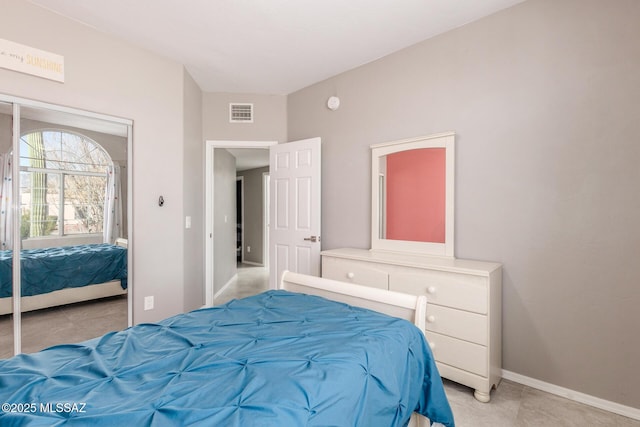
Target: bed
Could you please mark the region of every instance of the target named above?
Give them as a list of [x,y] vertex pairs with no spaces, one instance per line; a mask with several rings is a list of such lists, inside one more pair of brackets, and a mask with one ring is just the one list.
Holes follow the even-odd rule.
[[[107,244],[91,244],[38,249],[21,249],[21,308],[23,312],[127,293],[127,240],[118,238],[115,245]],[[0,251],[0,315],[12,313],[12,251]]]
[[177,425],[238,426],[385,426],[428,425],[429,421],[453,427],[453,418],[439,375],[422,331],[426,304],[424,298],[285,272],[279,288],[250,297],[172,317],[154,324],[142,324],[81,343],[56,346],[31,355],[22,355],[0,362],[0,402],[7,402],[0,414],[0,425],[128,425],[151,426]]

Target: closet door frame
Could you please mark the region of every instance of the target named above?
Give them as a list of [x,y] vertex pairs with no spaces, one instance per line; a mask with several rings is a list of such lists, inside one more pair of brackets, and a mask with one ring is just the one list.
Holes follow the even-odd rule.
[[133,161],[132,132],[133,120],[42,102],[4,94],[0,94],[0,102],[12,104],[12,159],[14,167],[12,169],[12,192],[16,196],[12,198],[13,228],[13,246],[12,263],[13,281],[12,286],[13,334],[13,341],[14,355],[20,354],[22,345],[22,329],[20,259],[20,251],[14,248],[21,248],[20,223],[20,201],[18,196],[20,192],[20,141],[21,107],[26,107],[76,115],[90,119],[96,119],[127,127],[127,234],[128,240],[127,261],[128,265],[127,272],[128,291],[127,296],[127,325],[132,327],[133,315],[133,232],[132,228],[133,220],[133,178],[132,167]]

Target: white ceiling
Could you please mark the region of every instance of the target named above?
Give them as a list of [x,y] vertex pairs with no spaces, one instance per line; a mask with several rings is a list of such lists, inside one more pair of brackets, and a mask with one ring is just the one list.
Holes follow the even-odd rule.
[[348,70],[385,56],[393,52],[523,1],[517,0],[181,0],[28,0],[31,2],[184,64],[204,92],[260,93],[285,95]]

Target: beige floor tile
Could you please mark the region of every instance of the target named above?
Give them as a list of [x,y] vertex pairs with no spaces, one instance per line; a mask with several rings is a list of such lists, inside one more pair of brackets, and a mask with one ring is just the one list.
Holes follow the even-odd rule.
[[[127,327],[127,296],[90,301],[28,312],[22,314],[22,352],[31,353],[56,345],[67,343],[76,343],[100,336],[110,331],[121,330]],[[0,358],[10,357],[13,353],[13,346],[12,335],[2,334],[0,338]],[[7,328],[13,328],[7,316],[1,316],[0,321],[0,327]]]
[[[127,296],[124,295],[101,299],[98,310],[93,301],[89,301],[60,307],[61,312],[70,320],[74,322],[83,322],[98,318],[107,317],[111,317],[115,320],[123,320],[126,327],[127,322],[127,314],[126,310],[127,302]],[[123,306],[126,311],[123,313]]]
[[263,267],[252,266],[245,264],[238,265],[238,276],[222,294],[215,299],[214,305],[221,305],[233,299],[237,299],[247,297],[268,290],[269,286],[269,274],[267,269]]
[[474,398],[472,389],[444,379],[445,388],[454,416],[457,427],[511,427],[515,425],[521,398],[524,386],[507,381],[502,381],[498,388],[491,392],[491,400],[487,403],[481,403]]
[[[517,420],[516,427],[525,427],[529,426],[542,427],[582,427],[586,426],[593,427],[614,427],[623,422],[633,421],[606,411],[527,387],[524,391]],[[636,425],[640,425],[639,421]]]
[[11,315],[2,315],[0,318],[0,359],[4,359],[13,356],[13,324]]

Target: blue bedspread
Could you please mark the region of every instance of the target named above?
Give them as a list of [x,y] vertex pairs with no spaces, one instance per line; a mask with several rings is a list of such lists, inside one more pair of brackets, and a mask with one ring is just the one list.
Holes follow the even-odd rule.
[[79,344],[58,346],[30,355],[22,355],[0,362],[0,401],[15,405],[35,404],[21,413],[8,411],[0,412],[0,425],[93,426],[271,426],[275,427],[334,426],[392,427],[406,425],[414,409],[435,421],[453,427],[453,417],[429,349],[420,331],[407,321],[316,297],[282,291],[269,291],[253,297],[232,301],[225,305],[176,316],[155,324],[143,324]]
[[[108,244],[90,244],[39,249],[21,250],[21,282],[22,296],[30,296],[42,294],[66,288],[79,287],[106,282],[113,280],[121,280],[123,289],[127,289],[127,249],[122,247]],[[0,251],[0,298],[12,296],[12,251]]]

